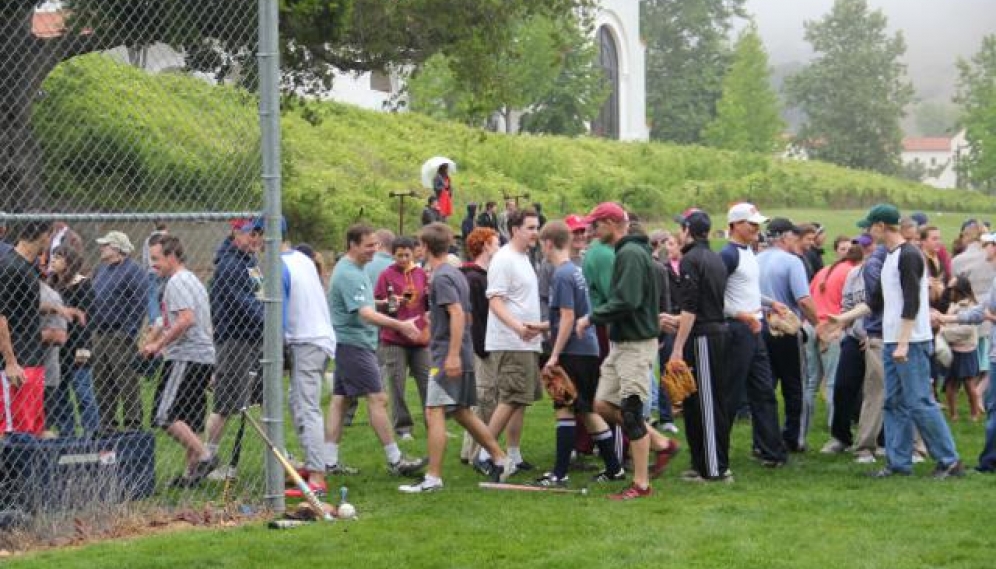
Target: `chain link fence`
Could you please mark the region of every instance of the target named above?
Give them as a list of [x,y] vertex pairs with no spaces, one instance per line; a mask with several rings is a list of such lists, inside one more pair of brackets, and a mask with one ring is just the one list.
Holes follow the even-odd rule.
[[[262,416],[264,321],[275,312],[267,307],[263,248],[277,248],[281,236],[266,235],[267,220],[274,227],[274,210],[264,217],[263,125],[268,120],[258,98],[259,7],[256,0],[141,1],[81,0],[42,2],[19,0],[0,4],[0,149],[0,360],[3,364],[0,420],[0,547],[17,547],[16,539],[104,533],[117,525],[197,512],[201,520],[267,506],[267,471],[263,446],[251,428],[242,428],[240,409]],[[265,422],[280,428],[280,417]]]

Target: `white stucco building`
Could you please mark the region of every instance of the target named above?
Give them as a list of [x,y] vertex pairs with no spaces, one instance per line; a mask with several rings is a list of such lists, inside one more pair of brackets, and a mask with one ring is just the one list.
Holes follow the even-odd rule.
[[956,166],[960,155],[968,147],[964,129],[952,137],[912,137],[904,138],[902,142],[903,149],[901,155],[901,159],[904,165],[919,163],[926,169],[927,174],[921,181],[926,184],[937,188],[948,189],[958,187],[958,177]]
[[[646,49],[640,34],[640,0],[601,0],[601,8],[597,14],[595,32],[600,52],[601,63],[613,85],[613,90],[599,118],[590,126],[593,133],[613,139],[645,141],[650,137],[646,114],[645,53]],[[336,75],[329,99],[375,110],[384,110],[395,105],[403,86],[397,77],[376,73],[351,74],[341,73]],[[497,118],[497,130],[505,130],[501,120]],[[513,115],[513,132],[517,127],[517,116]]]

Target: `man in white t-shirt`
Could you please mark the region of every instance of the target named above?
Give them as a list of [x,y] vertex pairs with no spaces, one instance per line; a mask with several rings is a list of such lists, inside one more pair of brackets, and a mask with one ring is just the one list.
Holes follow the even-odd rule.
[[[335,355],[336,341],[324,289],[313,260],[285,242],[282,247],[284,311],[284,340],[290,355],[290,373],[289,406],[293,423],[303,450],[309,486],[313,492],[324,493],[326,486],[325,422],[321,406],[321,385],[329,362]],[[288,497],[299,497],[300,489],[287,490]]]
[[529,324],[539,324],[541,317],[537,277],[527,253],[537,242],[539,226],[538,214],[530,208],[508,212],[510,240],[493,258],[488,273],[488,287],[486,292],[489,302],[489,316],[486,330],[485,345],[496,371],[498,392],[498,403],[489,422],[489,428],[496,439],[507,428],[507,453],[519,470],[528,470],[532,467],[522,459],[520,447],[522,424],[525,408],[534,402],[538,378],[541,344],[540,331]]

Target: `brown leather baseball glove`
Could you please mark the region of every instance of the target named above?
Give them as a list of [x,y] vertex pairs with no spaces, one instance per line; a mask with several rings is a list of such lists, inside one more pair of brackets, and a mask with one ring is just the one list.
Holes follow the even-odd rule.
[[671,398],[672,402],[681,403],[691,395],[697,392],[697,386],[694,378],[687,364],[683,361],[670,361],[665,365],[665,370],[661,382]]
[[554,403],[561,406],[569,406],[573,404],[577,397],[577,392],[574,384],[561,366],[557,365],[552,367],[544,367],[541,376],[544,388],[550,396]]

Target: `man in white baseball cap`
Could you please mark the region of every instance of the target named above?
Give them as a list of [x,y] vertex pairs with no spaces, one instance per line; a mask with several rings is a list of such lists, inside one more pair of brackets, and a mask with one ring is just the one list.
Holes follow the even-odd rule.
[[744,202],[733,205],[728,212],[728,224],[733,224],[743,222],[760,225],[768,222],[768,218],[762,215],[754,204]]

